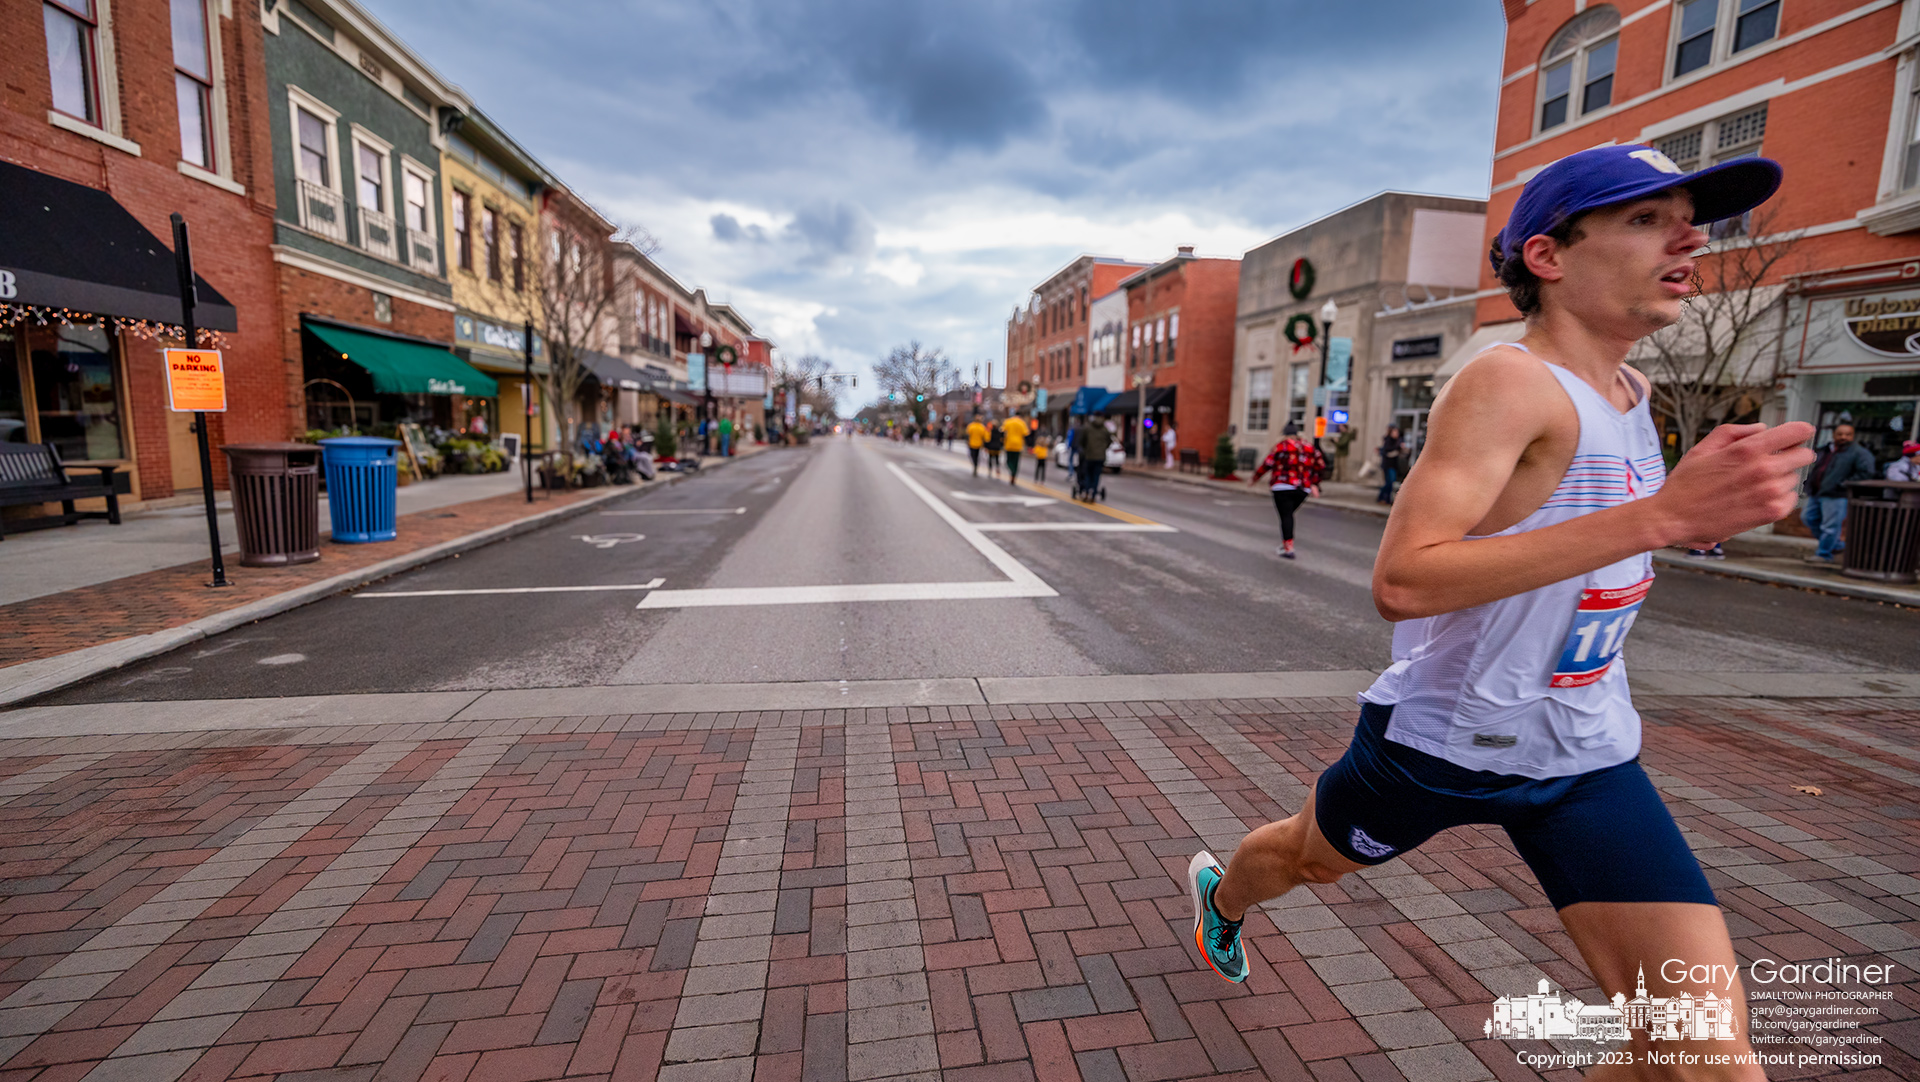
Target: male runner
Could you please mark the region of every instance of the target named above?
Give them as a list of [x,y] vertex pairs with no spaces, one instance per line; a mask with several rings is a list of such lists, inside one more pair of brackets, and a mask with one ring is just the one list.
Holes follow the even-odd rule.
[[[1640,728],[1618,652],[1651,581],[1651,550],[1681,542],[1701,548],[1792,511],[1798,471],[1812,459],[1807,424],[1720,426],[1666,474],[1648,408],[1648,380],[1623,362],[1636,340],[1676,321],[1694,284],[1695,254],[1709,240],[1697,225],[1737,215],[1769,198],[1781,181],[1776,163],[1750,158],[1687,174],[1650,147],[1613,145],[1568,156],[1529,180],[1489,257],[1528,327],[1519,344],[1490,349],[1456,375],[1433,406],[1426,446],[1390,516],[1375,565],[1376,608],[1395,624],[1393,664],[1361,698],[1360,720],[1347,754],[1322,774],[1299,814],[1249,833],[1224,871],[1204,852],[1189,867],[1197,946],[1220,976],[1239,982],[1249,971],[1238,928],[1247,908],[1306,882],[1328,883],[1406,852],[1449,826],[1501,824],[1533,871],[1603,991],[1632,996],[1642,963],[1653,995],[1679,994],[1656,973],[1664,961],[1736,966],[1725,921],[1699,866],[1638,762]],[[1662,1042],[1661,1050],[1734,1055],[1747,1051],[1743,1005],[1734,1041]],[[1757,1065],[1706,1067],[1708,1077],[1764,1078]],[[1713,989],[1744,1004],[1744,989]]]

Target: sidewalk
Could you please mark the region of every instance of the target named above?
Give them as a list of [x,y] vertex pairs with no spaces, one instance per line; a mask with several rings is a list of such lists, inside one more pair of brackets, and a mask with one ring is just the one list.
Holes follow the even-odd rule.
[[[400,489],[401,510],[396,541],[352,545],[323,542],[319,561],[288,568],[239,567],[236,555],[227,561],[229,588],[212,590],[202,511],[193,509],[183,521],[177,508],[130,517],[119,527],[91,523],[49,530],[0,542],[10,590],[28,595],[0,606],[0,689],[0,708],[212,635],[396,573],[578,515],[603,502],[700,475],[663,473],[653,482],[549,493],[537,489],[530,505],[517,483],[502,494],[473,497],[501,486],[498,475],[417,484]],[[178,559],[184,533],[198,535],[198,555],[192,562],[150,566],[159,559]],[[756,444],[741,449],[732,459],[706,458],[701,473],[769,449]],[[37,578],[69,585],[54,592],[35,592],[30,584]],[[448,495],[469,497],[461,502],[442,502]],[[11,585],[17,579],[29,580],[25,589]]]
[[[1496,827],[1449,830],[1414,853],[1331,886],[1311,885],[1248,915],[1252,978],[1236,986],[1213,977],[1194,952],[1183,869],[1195,849],[1227,853],[1246,829],[1299,808],[1313,779],[1351,737],[1352,697],[1305,697],[553,716],[551,709],[427,722],[395,706],[360,711],[357,724],[294,724],[263,733],[242,704],[194,703],[193,731],[0,740],[0,1068],[9,1079],[284,1080],[870,1080],[1129,1082],[1192,1078],[1396,1082],[1570,1079],[1523,1057],[1604,1050],[1608,1045],[1487,1039],[1495,998],[1551,990],[1593,1004],[1603,999],[1528,870]],[[1742,959],[1892,965],[1888,994],[1850,1017],[1784,999],[1754,1001],[1807,1027],[1766,1030],[1773,1078],[1920,1078],[1920,790],[1911,699],[1782,700],[1645,696],[1645,766],[1707,870]],[[1821,994],[1827,983],[1790,977],[1763,990]],[[1859,1055],[1855,1071],[1812,1056]]]

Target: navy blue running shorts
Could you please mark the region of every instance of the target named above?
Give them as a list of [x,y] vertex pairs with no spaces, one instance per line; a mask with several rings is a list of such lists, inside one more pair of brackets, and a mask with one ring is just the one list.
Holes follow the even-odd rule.
[[1579,902],[1681,902],[1718,904],[1697,861],[1637,759],[1615,766],[1573,776],[1539,779],[1469,769],[1385,738],[1392,707],[1364,703],[1352,743],[1344,756],[1319,777],[1315,794],[1317,826],[1335,849],[1354,862],[1376,866],[1417,847],[1442,830],[1466,824],[1491,824],[1503,827],[1557,910]]

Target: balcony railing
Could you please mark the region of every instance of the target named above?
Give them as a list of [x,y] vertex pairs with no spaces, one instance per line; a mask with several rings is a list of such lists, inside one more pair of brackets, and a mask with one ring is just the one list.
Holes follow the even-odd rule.
[[346,244],[347,236],[342,196],[329,188],[304,179],[298,179],[299,222],[302,228]]
[[438,263],[439,249],[436,234],[408,228],[407,232],[408,248],[410,255],[409,263],[415,268],[429,274],[438,274]]
[[360,246],[368,252],[390,260],[397,260],[399,256],[396,243],[395,225],[392,217],[362,205],[358,210]]

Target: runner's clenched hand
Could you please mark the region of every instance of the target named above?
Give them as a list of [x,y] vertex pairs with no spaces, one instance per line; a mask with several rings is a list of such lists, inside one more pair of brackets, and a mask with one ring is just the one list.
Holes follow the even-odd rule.
[[1814,460],[1814,452],[1805,445],[1815,430],[1805,422],[1790,422],[1774,427],[1758,424],[1718,426],[1678,462],[1655,498],[1670,518],[1672,541],[1703,549],[1741,532],[1781,519],[1793,511],[1798,501],[1799,471]]

